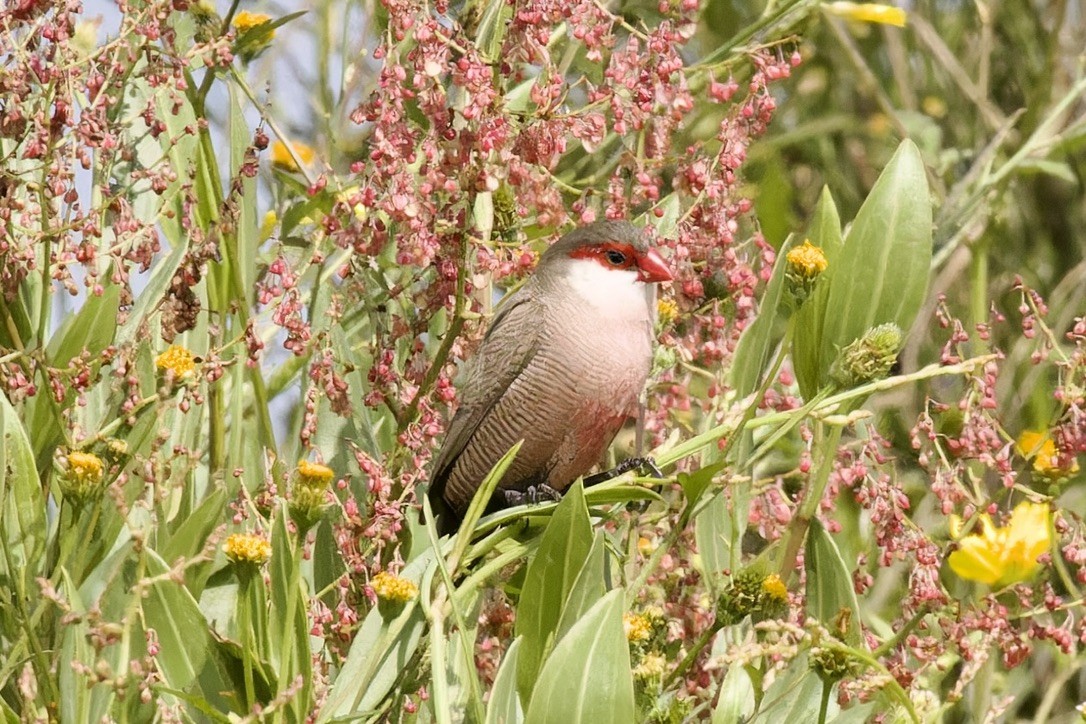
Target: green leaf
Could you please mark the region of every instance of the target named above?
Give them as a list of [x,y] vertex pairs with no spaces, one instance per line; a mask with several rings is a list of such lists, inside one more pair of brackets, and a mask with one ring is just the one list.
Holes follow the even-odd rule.
[[654,226],[657,234],[661,238],[669,238],[675,236],[678,232],[678,223],[683,211],[680,197],[677,193],[672,193],[660,200],[653,208],[641,215],[638,221],[643,220],[646,224]]
[[525,699],[529,698],[544,658],[553,643],[565,603],[592,547],[593,537],[582,486],[579,481],[567,491],[544,532],[536,556],[529,562],[518,608],[514,635],[524,637],[518,670],[518,688]]
[[825,316],[825,310],[832,272],[836,267],[844,243],[841,230],[841,224],[834,200],[828,188],[824,187],[813,213],[805,238],[823,250],[828,262],[828,268],[817,284],[813,293],[796,313],[794,339],[791,353],[796,374],[802,393],[807,398],[812,397],[818,390],[818,353]]
[[701,572],[712,588],[717,588],[718,580],[723,570],[730,567],[733,533],[731,523],[731,515],[724,491],[720,490],[713,494],[706,506],[694,518],[695,533]]
[[518,724],[523,721],[524,715],[517,692],[516,679],[519,652],[523,639],[517,636],[506,652],[499,668],[492,687],[487,707],[486,724]]
[[839,349],[859,338],[869,329],[883,323],[895,323],[907,334],[924,300],[929,280],[932,249],[932,214],[926,173],[919,151],[911,141],[905,140],[900,145],[860,209],[836,258],[827,252],[829,267],[814,297],[826,294],[824,311],[818,304],[811,312],[815,319],[799,319],[796,341],[797,375],[804,397],[813,396],[827,381],[829,369]]
[[190,686],[202,669],[211,646],[211,641],[207,623],[196,600],[185,586],[172,578],[164,575],[170,571],[169,566],[153,550],[145,549],[148,573],[159,578],[151,585],[142,601],[145,625],[155,630],[159,644],[159,653],[156,660],[165,681],[170,687],[183,690]]
[[[783,327],[780,323],[783,318],[782,300],[785,287],[785,275],[787,271],[786,253],[800,241],[796,236],[785,241],[777,256],[772,275],[761,301],[757,318],[744,331],[739,342],[729,371],[731,383],[740,397],[745,397],[757,389],[774,348],[780,343],[784,333]],[[815,213],[821,208],[821,202]]]
[[605,581],[605,564],[604,557],[606,544],[603,531],[597,531],[592,546],[563,604],[561,615],[556,629],[555,642],[559,641],[606,592]]
[[0,394],[0,475],[0,542],[6,555],[0,556],[0,586],[12,594],[24,597],[37,590],[34,579],[42,574],[47,530],[45,501],[29,440],[16,412],[4,394]]
[[488,0],[483,8],[479,22],[475,43],[482,57],[489,63],[497,63],[501,58],[501,52],[508,23],[508,20],[512,13],[512,9],[505,0]]
[[529,704],[525,721],[529,724],[553,722],[603,724],[627,724],[636,720],[633,685],[628,648],[622,618],[625,607],[625,591],[620,588],[607,593],[569,631],[555,647],[543,666]]
[[[84,619],[78,619],[70,624],[63,627],[60,633],[60,659],[68,665],[58,666],[57,675],[60,698],[60,720],[65,722],[74,721],[99,721],[108,709],[107,696],[112,697],[101,690],[105,687],[91,687],[87,677],[71,665],[77,662],[92,668],[97,658],[88,640],[89,627]],[[62,569],[59,589],[74,614],[82,616],[87,612],[83,599],[67,571]]]
[[810,614],[850,646],[863,647],[859,621],[859,607],[850,572],[835,542],[816,518],[811,523],[806,546],[805,559],[807,598],[807,607]]
[[180,558],[191,558],[202,551],[209,536],[222,520],[222,516],[226,503],[226,493],[221,487],[209,492],[197,507],[182,520],[176,521],[177,529],[175,533],[164,540],[159,546],[162,558],[170,565]]
[[689,504],[693,505],[699,501],[704,493],[712,483],[714,476],[724,468],[726,463],[721,461],[703,467],[692,473],[682,472],[678,473],[677,479]]
[[116,284],[108,284],[101,295],[89,295],[86,301],[77,313],[68,316],[58,330],[52,337],[47,349],[48,360],[52,367],[65,368],[72,359],[87,350],[93,355],[97,355],[113,342],[120,297],[120,286]]
[[[823,690],[823,683],[819,676],[810,669],[807,657],[805,653],[793,660],[785,671],[776,678],[766,691],[762,701],[762,705],[753,721],[774,724],[781,722],[817,722]],[[828,713],[835,717],[839,708],[831,696]]]
[[712,724],[729,724],[748,720],[754,711],[756,703],[756,694],[753,683],[744,667],[734,662],[729,668],[721,687],[717,702],[712,714]]

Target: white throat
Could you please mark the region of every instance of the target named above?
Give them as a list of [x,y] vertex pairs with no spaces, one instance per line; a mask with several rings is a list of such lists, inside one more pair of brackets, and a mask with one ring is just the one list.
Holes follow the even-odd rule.
[[574,259],[569,262],[567,281],[569,285],[585,304],[613,318],[641,320],[651,313],[654,290],[652,286],[638,279],[637,270],[607,269],[594,259]]

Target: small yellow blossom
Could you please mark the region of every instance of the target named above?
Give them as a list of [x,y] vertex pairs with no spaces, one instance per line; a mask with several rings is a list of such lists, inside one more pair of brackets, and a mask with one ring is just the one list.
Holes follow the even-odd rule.
[[907,19],[906,13],[903,9],[888,5],[873,3],[857,3],[841,1],[826,4],[822,6],[829,14],[844,18],[852,21],[890,25],[898,27],[905,27]]
[[812,244],[808,239],[802,245],[794,248],[787,253],[786,260],[789,266],[789,270],[804,279],[813,279],[823,273],[828,266],[828,262],[824,252],[821,248]]
[[786,603],[788,599],[788,589],[778,574],[771,574],[762,581],[762,591],[763,595],[769,602],[778,603]]
[[637,545],[639,553],[643,556],[649,556],[655,551],[659,544],[654,539],[644,536],[640,536]]
[[623,624],[626,637],[628,642],[635,643],[647,640],[652,635],[652,623],[648,615],[640,615],[627,612],[623,616]]
[[67,453],[67,464],[59,481],[63,494],[73,502],[79,503],[95,496],[103,490],[101,485],[104,474],[104,465],[101,459],[94,454],[77,451]]
[[678,315],[679,309],[677,304],[673,299],[667,298],[660,298],[657,302],[657,313],[658,319],[661,325],[666,326],[670,324]]
[[223,545],[223,551],[230,560],[236,563],[261,564],[268,560],[271,554],[271,544],[261,536],[250,534],[231,534]]
[[273,165],[289,171],[296,171],[300,170],[294,156],[304,165],[309,166],[314,160],[317,154],[313,148],[300,142],[292,143],[289,147],[281,141],[275,141],[272,146],[271,153],[271,161]]
[[386,571],[382,571],[374,576],[370,584],[373,591],[381,599],[395,603],[405,603],[417,597],[419,592],[418,586],[408,579],[400,577]]
[[305,460],[300,460],[297,467],[298,483],[309,487],[324,488],[328,486],[334,477],[334,473],[331,468],[319,463],[315,463]]
[[195,358],[191,351],[180,345],[173,344],[162,353],[156,357],[155,362],[157,368],[164,371],[172,372],[176,379],[183,379],[191,376],[195,369]]
[[[1050,530],[1050,511],[1048,505],[1024,501],[1015,507],[1006,526],[996,528],[987,514],[979,515],[980,532],[971,534],[958,541],[958,549],[949,555],[948,562],[951,569],[962,578],[997,587],[1028,580],[1040,567],[1038,557],[1049,551],[1051,545]],[[952,519],[951,528],[953,533],[961,523]]]
[[921,102],[921,108],[924,113],[934,118],[939,119],[945,117],[947,112],[947,105],[943,99],[937,96],[929,95],[923,98]]
[[648,679],[660,677],[665,673],[667,666],[667,659],[661,654],[653,652],[645,655],[638,664],[632,671],[635,678],[640,679]]
[[1019,437],[1016,444],[1019,454],[1028,459],[1032,457],[1032,466],[1035,473],[1047,478],[1061,478],[1075,473],[1080,469],[1076,460],[1071,458],[1070,462],[1061,461],[1054,440],[1047,433],[1032,431],[1024,431]]
[[[239,32],[243,33],[255,27],[270,23],[274,19],[270,15],[262,13],[255,13],[243,10],[237,13],[232,20],[232,24]],[[270,40],[275,35],[275,30],[271,29],[267,37]]]
[[68,472],[71,477],[96,484],[101,481],[103,473],[103,463],[95,454],[74,451],[68,454]]

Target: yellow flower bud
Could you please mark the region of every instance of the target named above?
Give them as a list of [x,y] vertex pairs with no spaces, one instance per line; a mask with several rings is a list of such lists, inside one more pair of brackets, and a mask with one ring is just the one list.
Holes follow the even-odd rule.
[[155,358],[156,368],[168,373],[172,373],[176,380],[186,379],[192,375],[195,369],[195,358],[191,351],[181,345],[173,344]]
[[370,584],[372,589],[379,599],[398,604],[404,604],[416,598],[419,593],[418,586],[409,579],[403,578],[386,571],[382,571],[374,576]]
[[94,454],[72,450],[66,457],[66,465],[59,480],[62,493],[73,502],[79,503],[97,496],[102,492],[102,483],[104,476],[104,465],[102,460]]
[[260,536],[252,534],[231,534],[223,545],[223,551],[230,560],[238,564],[260,565],[268,560],[271,554],[271,545],[267,540]]

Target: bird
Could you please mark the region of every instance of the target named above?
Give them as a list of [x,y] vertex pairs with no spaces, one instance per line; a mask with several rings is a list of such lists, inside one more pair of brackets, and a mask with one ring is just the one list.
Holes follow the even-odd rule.
[[668,265],[641,230],[627,221],[601,221],[585,225],[564,235],[541,255],[534,273],[519,289],[502,300],[475,354],[466,362],[458,380],[460,404],[447,429],[444,442],[432,465],[428,495],[442,535],[456,531],[478,487],[497,462],[519,441],[524,442],[488,504],[488,512],[548,496],[557,499],[566,488],[596,465],[628,417],[634,414],[652,366],[656,285],[674,279]]

